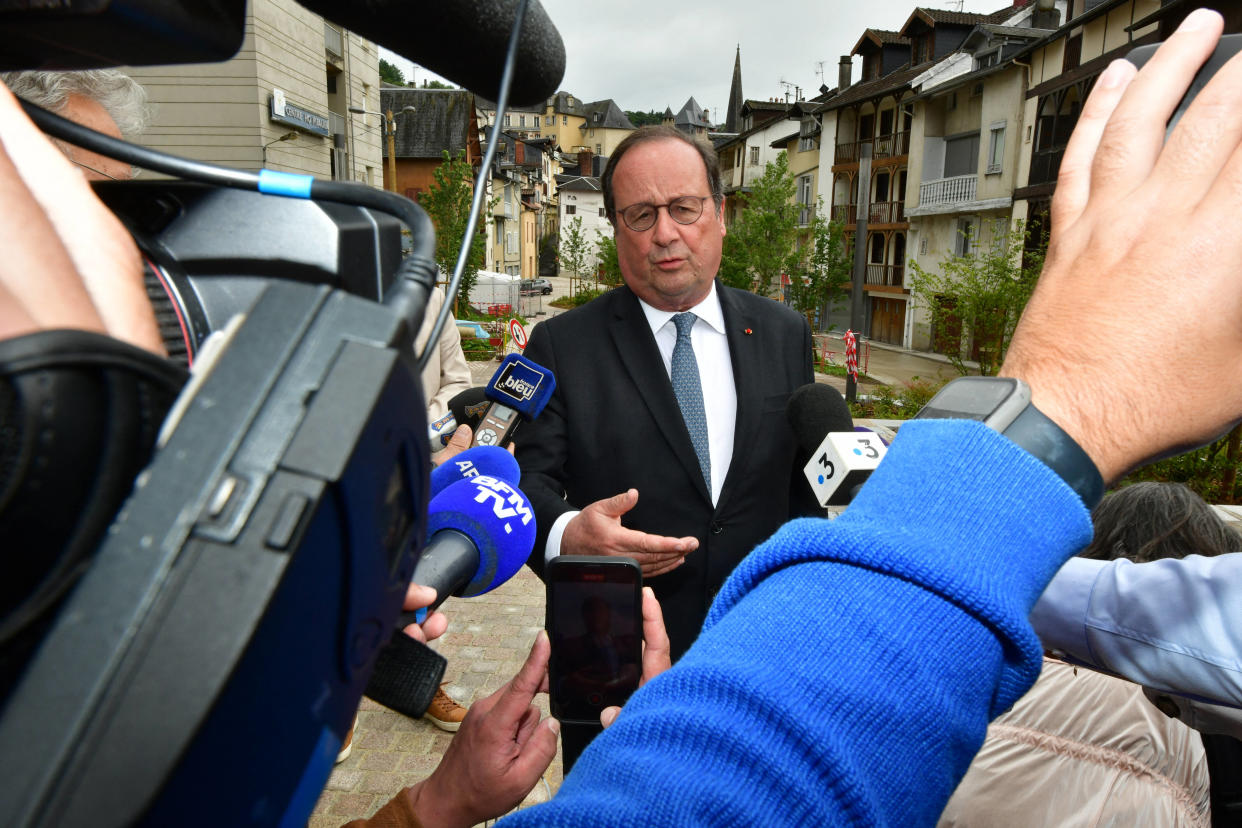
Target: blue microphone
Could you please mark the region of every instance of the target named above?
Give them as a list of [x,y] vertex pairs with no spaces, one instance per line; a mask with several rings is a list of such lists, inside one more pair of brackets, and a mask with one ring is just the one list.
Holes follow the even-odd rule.
[[436,467],[430,474],[429,498],[434,499],[449,486],[461,480],[481,476],[493,477],[517,485],[520,481],[520,469],[517,462],[508,450],[494,446],[477,446],[458,454]]
[[555,378],[551,371],[517,354],[508,354],[485,388],[485,393],[491,403],[475,430],[473,445],[507,446],[512,441],[513,435],[520,422],[536,418],[547,404],[556,386]]
[[474,597],[496,588],[513,576],[528,559],[535,542],[535,517],[525,495],[513,485],[495,477],[479,475],[450,484],[430,502],[428,512],[428,542],[414,568],[410,581],[437,589],[437,598],[431,606],[418,612],[416,620],[420,622],[449,596]]

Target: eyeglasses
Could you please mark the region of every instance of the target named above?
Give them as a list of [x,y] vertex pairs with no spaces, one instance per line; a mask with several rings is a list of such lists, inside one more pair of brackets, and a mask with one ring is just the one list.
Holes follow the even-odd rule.
[[638,203],[627,207],[618,212],[627,227],[636,232],[642,232],[651,228],[656,222],[659,208],[666,208],[670,217],[676,222],[683,225],[694,224],[702,214],[705,201],[712,196],[680,196],[665,204]]

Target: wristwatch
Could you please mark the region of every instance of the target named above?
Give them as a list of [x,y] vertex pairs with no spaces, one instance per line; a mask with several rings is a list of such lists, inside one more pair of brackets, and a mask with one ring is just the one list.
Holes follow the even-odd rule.
[[1089,511],[1100,501],[1104,490],[1103,480],[1095,464],[1075,440],[1031,403],[1030,387],[1017,378],[969,376],[956,379],[947,384],[918,413],[914,419],[971,419],[980,421],[1017,444],[1049,467],[1077,492]]

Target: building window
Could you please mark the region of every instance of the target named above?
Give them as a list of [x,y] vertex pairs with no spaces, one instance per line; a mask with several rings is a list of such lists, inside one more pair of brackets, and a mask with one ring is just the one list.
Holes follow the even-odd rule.
[[565,212],[566,215],[576,215],[576,205],[566,205]]
[[988,161],[986,173],[991,174],[999,174],[1002,170],[1005,139],[1005,122],[991,124],[989,135]]
[[595,155],[602,155],[602,148],[601,144],[597,143],[595,145]]
[[797,203],[800,207],[799,216],[799,225],[805,225],[809,224],[812,212],[812,179],[810,175],[799,176],[797,183]]
[[971,255],[975,251],[977,244],[977,224],[975,219],[971,217],[957,219],[957,234],[954,246],[954,254],[959,257]]
[[945,143],[945,158],[944,177],[948,178],[965,175],[974,175],[977,171],[979,148],[979,133],[974,133],[947,139]]
[[816,150],[816,141],[815,136],[804,136],[800,138],[798,148],[799,152],[806,152]]
[[526,126],[526,115],[519,115],[519,124],[522,128]]
[[567,115],[562,115],[562,126],[567,125]]
[[504,117],[504,123],[505,127],[511,126],[511,115],[507,113]]
[[750,156],[749,163],[752,165],[758,165],[760,157],[760,148],[757,146],[752,146],[749,148],[750,152]]
[[605,208],[601,207],[598,210],[598,214],[600,218],[606,218],[606,212]]

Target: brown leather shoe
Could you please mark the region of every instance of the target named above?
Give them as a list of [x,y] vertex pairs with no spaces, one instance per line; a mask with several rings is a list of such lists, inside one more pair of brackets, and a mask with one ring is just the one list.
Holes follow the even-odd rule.
[[335,764],[339,764],[347,759],[351,753],[352,749],[352,740],[357,723],[357,715],[346,736],[335,760]]
[[451,732],[457,731],[468,710],[448,696],[441,685],[423,717],[427,719],[440,729]]

